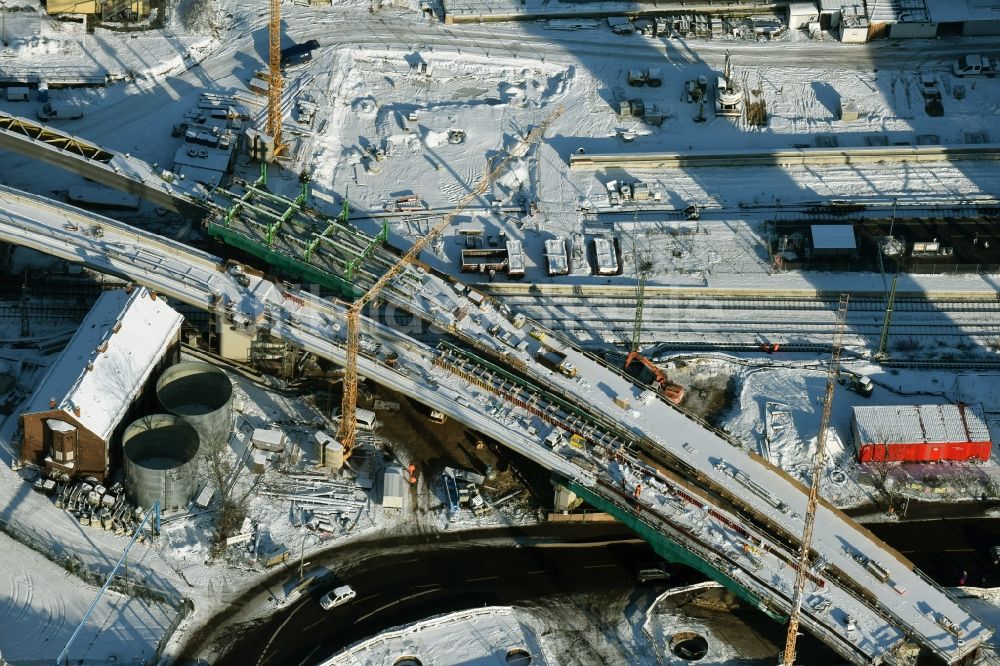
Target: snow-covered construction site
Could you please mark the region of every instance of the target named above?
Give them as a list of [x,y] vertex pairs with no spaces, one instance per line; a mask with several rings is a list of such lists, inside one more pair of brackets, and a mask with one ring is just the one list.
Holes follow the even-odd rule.
[[988,1],[641,3],[153,0],[149,2],[8,0],[0,9],[0,553],[0,663],[436,664],[715,663],[989,664],[1000,661],[1000,470],[995,443],[1000,435],[1000,135],[1000,19]]

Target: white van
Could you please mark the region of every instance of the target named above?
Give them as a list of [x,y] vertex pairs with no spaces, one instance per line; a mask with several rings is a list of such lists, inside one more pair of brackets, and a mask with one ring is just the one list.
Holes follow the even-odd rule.
[[324,610],[329,610],[337,606],[347,603],[356,597],[356,592],[348,585],[344,585],[336,588],[319,599],[319,603]]
[[84,115],[82,109],[78,107],[58,104],[50,102],[47,102],[38,109],[37,115],[40,120],[67,119],[75,119],[80,118]]

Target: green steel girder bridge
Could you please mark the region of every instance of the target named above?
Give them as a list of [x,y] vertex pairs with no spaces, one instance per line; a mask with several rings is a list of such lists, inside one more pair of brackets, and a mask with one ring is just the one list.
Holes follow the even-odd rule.
[[330,218],[309,207],[309,178],[300,177],[300,191],[293,200],[267,190],[267,165],[262,163],[260,175],[254,182],[237,181],[238,193],[220,187],[213,190],[212,199],[225,207],[221,213],[213,212],[204,224],[208,233],[235,247],[263,260],[291,276],[326,287],[347,300],[353,300],[395,263],[396,257],[386,249],[388,241],[388,223],[384,221],[378,235],[370,236],[354,228],[348,221],[349,207],[345,196],[341,213],[335,218]]

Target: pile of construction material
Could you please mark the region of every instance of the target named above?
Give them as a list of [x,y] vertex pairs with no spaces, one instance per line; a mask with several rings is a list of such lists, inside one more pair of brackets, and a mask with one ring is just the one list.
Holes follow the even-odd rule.
[[481,488],[486,481],[486,477],[471,471],[445,467],[442,476],[448,507],[448,514],[451,521],[458,520],[462,507],[468,508],[477,517],[482,517],[491,512],[494,508],[485,495],[481,492]]
[[368,502],[365,490],[356,480],[330,478],[326,473],[307,473],[286,474],[280,482],[263,484],[261,490],[261,495],[291,502],[294,526],[304,526],[310,530],[328,533],[342,532],[354,523]]
[[119,535],[129,534],[135,531],[145,515],[144,510],[129,503],[126,499],[124,489],[121,483],[114,483],[109,489],[93,478],[89,478],[64,484],[42,479],[35,482],[35,489],[46,494],[54,494],[56,507],[61,508],[75,516],[82,525],[101,528]]

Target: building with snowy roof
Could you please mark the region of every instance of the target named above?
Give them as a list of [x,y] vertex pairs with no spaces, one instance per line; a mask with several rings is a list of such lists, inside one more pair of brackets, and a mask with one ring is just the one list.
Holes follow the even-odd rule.
[[127,424],[140,414],[141,400],[162,369],[178,360],[182,316],[154,293],[143,288],[131,287],[103,292],[32,396],[20,417],[22,432],[21,461],[40,465],[52,477],[94,476],[101,481],[107,476],[117,455],[111,445]]
[[848,258],[856,256],[858,250],[853,224],[816,224],[811,226],[812,246],[813,256],[819,258]]
[[989,460],[992,445],[983,409],[978,405],[944,405],[862,406],[853,409],[852,428],[860,462],[929,462],[945,460]]

